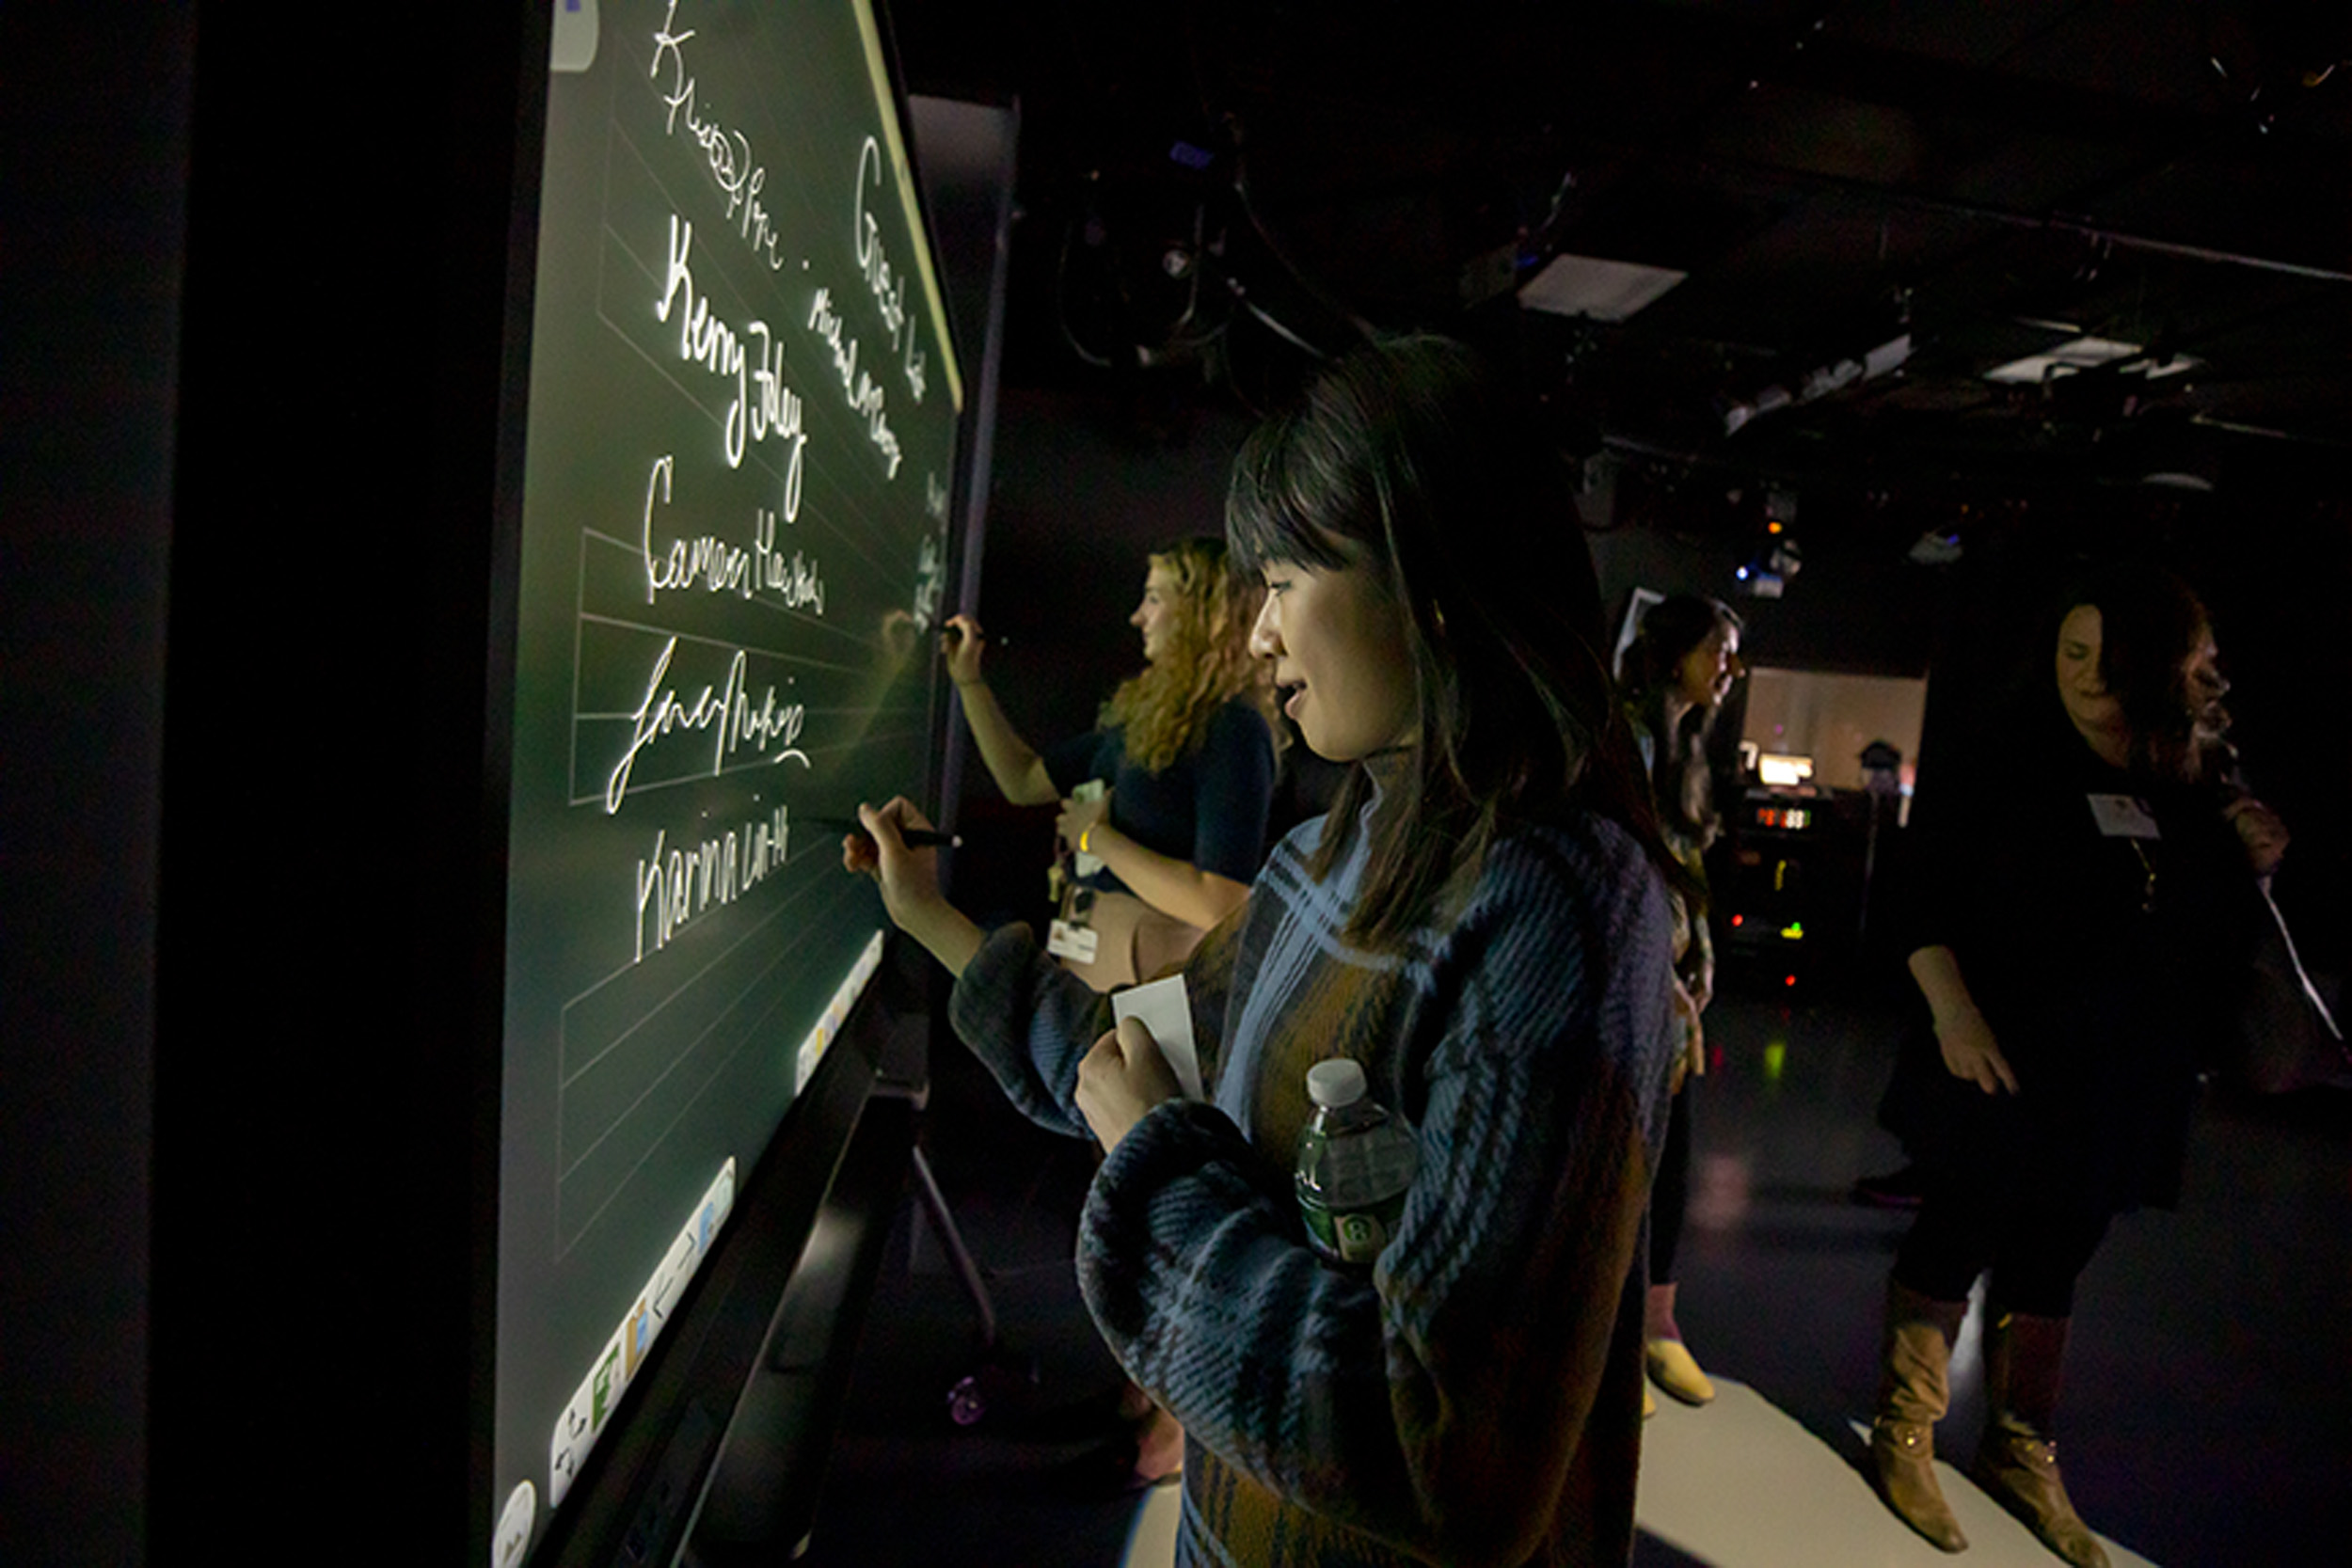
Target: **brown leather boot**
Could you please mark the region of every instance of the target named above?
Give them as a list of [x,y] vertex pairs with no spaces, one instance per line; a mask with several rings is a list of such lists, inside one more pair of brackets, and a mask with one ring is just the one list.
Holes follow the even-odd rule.
[[1949,1352],[1966,1310],[1966,1303],[1933,1300],[1890,1280],[1882,1360],[1882,1378],[1872,1433],[1872,1453],[1878,1487],[1891,1510],[1926,1539],[1947,1553],[1964,1550],[1968,1544],[1944,1497],[1934,1471],[1932,1429],[1947,1409]]
[[2109,1559],[2074,1510],[2062,1484],[2050,1434],[2059,1386],[2069,1320],[1989,1312],[1985,1338],[1988,1420],[1971,1475],[1985,1491],[2024,1522],[2047,1547],[2075,1568],[2108,1568]]

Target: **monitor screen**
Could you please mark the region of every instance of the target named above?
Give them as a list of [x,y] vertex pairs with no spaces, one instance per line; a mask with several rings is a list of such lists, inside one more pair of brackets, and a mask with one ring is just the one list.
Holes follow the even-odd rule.
[[869,883],[840,870],[840,832],[812,822],[928,787],[939,697],[930,654],[944,594],[961,388],[881,31],[866,0],[555,0],[529,347],[514,641],[496,1295],[491,1562],[523,1562],[617,1415],[727,1224],[732,1205],[881,957],[883,916]]

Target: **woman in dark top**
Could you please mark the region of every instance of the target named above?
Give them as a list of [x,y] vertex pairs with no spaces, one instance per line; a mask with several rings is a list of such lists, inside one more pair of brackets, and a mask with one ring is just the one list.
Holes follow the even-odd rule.
[[[1744,622],[1727,606],[1711,598],[1677,594],[1650,607],[1624,657],[1625,708],[1650,781],[1662,836],[1703,895],[1705,884],[1704,855],[1720,832],[1704,746],[1714,717],[1745,668],[1738,652]],[[1675,1261],[1687,1202],[1692,1141],[1690,1077],[1705,1072],[1701,1017],[1710,998],[1715,966],[1703,897],[1677,898],[1677,1005],[1683,1021],[1683,1049],[1676,1064],[1667,1138],[1652,1198],[1648,1292],[1645,1305],[1645,1363],[1651,1382],[1686,1404],[1703,1404],[1714,1398],[1714,1387],[1683,1343],[1676,1314]],[[1645,1390],[1645,1415],[1656,1408]]]
[[2283,827],[2261,803],[2224,785],[2222,682],[2207,612],[2185,584],[2151,567],[2111,566],[2093,572],[2064,600],[2048,641],[2054,678],[2028,703],[1997,777],[1963,781],[1930,820],[1909,966],[1926,1001],[1944,1069],[1893,1097],[1894,1117],[1924,1172],[1928,1194],[1893,1269],[1872,1452],[1882,1492],[1896,1513],[1947,1552],[1966,1544],[1933,1477],[1931,1427],[1947,1406],[1947,1360],[1976,1276],[1988,1269],[1986,1346],[1988,1417],[1974,1472],[1979,1482],[2070,1563],[2103,1566],[2108,1559],[2065,1497],[2050,1436],[2075,1284],[2118,1212],[2176,1197],[2201,1051],[2217,1038],[2254,927],[2256,878],[2275,868],[2286,844]]
[[[1129,621],[1142,632],[1146,668],[1123,683],[1104,706],[1098,727],[1040,752],[1013,730],[981,674],[984,636],[971,616],[952,617],[945,640],[946,657],[983,761],[1009,802],[1025,805],[1062,802],[1057,832],[1075,861],[1076,881],[1061,893],[1065,921],[1091,933],[1086,946],[1061,955],[1069,968],[1101,991],[1132,983],[1180,962],[1210,929],[1241,905],[1260,864],[1275,781],[1275,732],[1268,669],[1247,646],[1262,591],[1228,565],[1223,540],[1198,536],[1152,554],[1141,601]],[[1089,781],[1106,786],[1100,798],[1079,799]]]
[[[1202,536],[1180,541],[1151,555],[1141,600],[1128,620],[1141,632],[1147,667],[1121,684],[1103,707],[1098,727],[1038,752],[1014,731],[981,674],[984,636],[973,617],[951,617],[943,644],[982,760],[1007,799],[1017,805],[1062,804],[1057,826],[1071,876],[1057,867],[1057,918],[1050,948],[1064,966],[1094,990],[1109,992],[1183,963],[1211,928],[1242,906],[1263,858],[1277,768],[1270,666],[1248,646],[1263,590],[1230,567],[1224,540]],[[1108,1450],[1121,1484],[1167,1481],[1182,1466],[1184,1433],[1176,1422],[1130,1382],[1118,1406],[1129,1435]]]

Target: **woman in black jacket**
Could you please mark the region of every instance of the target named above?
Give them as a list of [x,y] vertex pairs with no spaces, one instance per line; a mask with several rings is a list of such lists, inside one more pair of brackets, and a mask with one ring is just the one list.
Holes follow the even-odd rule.
[[2066,1498],[2050,1439],[2075,1283],[2119,1212],[2176,1198],[2201,1054],[2217,1037],[2254,928],[2256,878],[2275,869],[2287,838],[2275,815],[2226,784],[2224,683],[2207,611],[2183,582],[2150,566],[2114,565],[2094,570],[2060,602],[2049,636],[2049,683],[2018,708],[2022,729],[1992,775],[1947,793],[1927,843],[1908,966],[1928,1006],[1942,1068],[1893,1097],[1892,1112],[1926,1179],[1927,1196],[1894,1265],[1872,1448],[1880,1489],[1897,1514],[1947,1552],[1966,1544],[1934,1479],[1931,1429],[1947,1405],[1947,1360],[1976,1276],[1988,1270],[1986,1341],[1988,1419],[1974,1475],[2066,1561],[2090,1568],[2108,1560]]

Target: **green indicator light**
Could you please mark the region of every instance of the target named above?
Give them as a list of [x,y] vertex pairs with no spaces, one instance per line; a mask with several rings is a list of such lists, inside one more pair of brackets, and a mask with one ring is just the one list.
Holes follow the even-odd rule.
[[1804,932],[1801,922],[1793,922],[1781,929],[1780,934],[1785,940],[1799,941],[1804,940]]
[[1787,1047],[1784,1042],[1774,1041],[1767,1045],[1763,1053],[1763,1071],[1767,1081],[1777,1082],[1782,1078],[1786,1063]]

